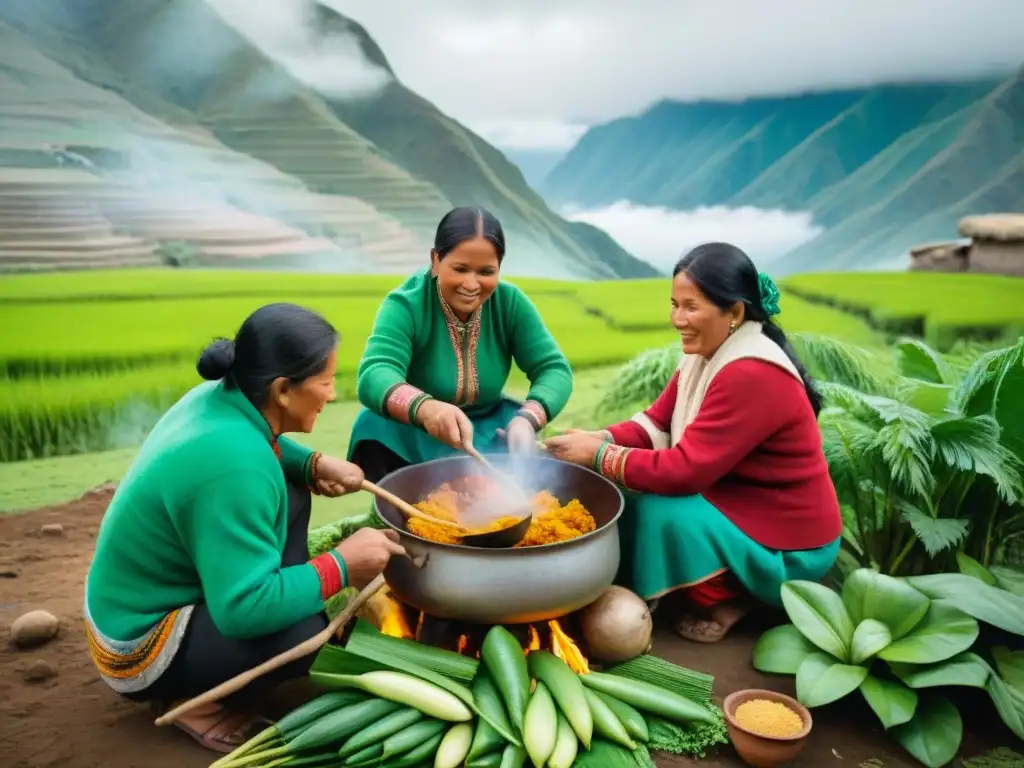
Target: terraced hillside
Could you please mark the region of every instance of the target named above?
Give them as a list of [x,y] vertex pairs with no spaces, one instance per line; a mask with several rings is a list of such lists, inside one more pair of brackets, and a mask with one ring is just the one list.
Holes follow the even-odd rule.
[[745,100],[737,103],[662,103],[639,115],[592,128],[547,178],[541,188],[548,200],[593,208],[621,201],[686,210],[703,206],[752,207],[808,212],[827,231],[773,263],[775,273],[905,266],[907,248],[924,242],[956,238],[956,220],[970,214],[1024,210],[1024,68],[1004,78],[952,84],[886,85],[863,89]]
[[[319,194],[271,165],[230,150],[197,123],[174,127],[140,110],[111,90],[90,85],[38,52],[26,36],[0,22],[0,167],[0,221],[11,236],[0,253],[4,269],[39,269],[159,263],[152,251],[161,242],[187,242],[200,262],[282,261],[336,270],[361,271],[366,267],[406,270],[427,245],[394,219],[353,196]],[[95,219],[77,240],[63,221],[86,210]],[[117,227],[123,240],[103,242],[96,237]],[[32,227],[19,224],[29,216]]]
[[[80,0],[73,4],[52,0],[4,0],[0,14],[0,73],[18,72],[26,90],[0,114],[0,145],[31,151],[42,141],[84,149],[101,171],[183,198],[197,198],[282,222],[311,236],[311,266],[338,271],[406,271],[425,259],[437,220],[455,203],[487,204],[504,219],[515,259],[510,259],[509,272],[583,278],[650,276],[655,270],[630,256],[604,232],[558,218],[524,182],[520,173],[499,152],[396,83],[381,98],[361,105],[358,116],[377,115],[383,123],[392,120],[396,104],[413,104],[421,120],[389,126],[388,141],[345,113],[346,104],[332,103],[294,78],[229,26],[202,0]],[[341,27],[356,35],[381,66],[388,67],[383,55],[362,29],[336,13],[323,11],[324,32]],[[228,237],[217,255],[245,256],[255,245],[240,237]],[[186,239],[169,225],[157,228],[163,236]],[[428,167],[414,161],[421,157],[447,158]],[[332,241],[334,249],[320,254],[320,237]],[[122,158],[121,168],[104,162],[112,155]],[[36,131],[29,136],[23,125],[30,118]],[[281,233],[269,232],[267,243],[277,243]],[[226,218],[244,225],[240,213]]]
[[130,234],[118,234],[90,194],[90,189],[101,185],[96,178],[84,172],[55,170],[29,171],[0,174],[0,271],[31,271],[67,268],[131,266],[156,266],[160,264],[155,243]]

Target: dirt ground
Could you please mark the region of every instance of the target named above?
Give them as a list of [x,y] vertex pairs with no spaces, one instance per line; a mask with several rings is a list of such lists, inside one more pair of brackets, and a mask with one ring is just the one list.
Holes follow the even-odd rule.
[[[111,492],[97,490],[72,503],[15,516],[0,516],[0,626],[4,626],[0,659],[0,763],[11,768],[65,767],[70,768],[204,768],[214,758],[175,728],[155,728],[149,708],[123,700],[102,684],[89,657],[82,626],[81,606],[84,580],[98,526]],[[815,711],[815,725],[810,742],[792,768],[918,768],[887,736],[856,696],[851,702]],[[740,688],[765,687],[792,693],[792,680],[762,676],[750,668],[751,648],[761,626],[742,627],[719,645],[703,646],[678,640],[666,628],[658,631],[653,652],[676,663],[713,674],[718,698]],[[960,708],[968,718],[963,754],[971,757],[999,744],[1012,745],[1013,737],[992,715],[991,704],[979,699],[979,707],[966,700]],[[57,638],[35,650],[16,650],[7,637],[7,627],[24,612],[45,608],[62,621]],[[740,768],[742,764],[730,746],[720,747],[701,761],[656,755],[659,768],[701,765],[711,768]],[[42,682],[27,682],[25,673],[36,660],[45,660],[56,670],[56,676]],[[63,535],[43,535],[41,526],[55,523],[63,526]]]

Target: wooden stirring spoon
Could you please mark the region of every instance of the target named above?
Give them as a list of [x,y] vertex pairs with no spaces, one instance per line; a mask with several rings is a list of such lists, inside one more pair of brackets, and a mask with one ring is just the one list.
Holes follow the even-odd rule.
[[365,479],[361,484],[362,489],[391,504],[406,518],[414,517],[436,525],[456,531],[461,535],[467,534],[469,530],[460,525],[434,517],[421,511],[412,505],[385,489]]

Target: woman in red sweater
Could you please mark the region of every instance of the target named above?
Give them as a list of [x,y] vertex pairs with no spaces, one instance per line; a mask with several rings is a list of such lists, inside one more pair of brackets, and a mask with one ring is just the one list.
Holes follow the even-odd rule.
[[679,590],[689,609],[676,626],[680,636],[699,642],[718,642],[749,609],[751,598],[779,606],[781,584],[790,579],[820,580],[832,566],[839,550],[842,525],[837,497],[828,472],[817,421],[822,399],[772,316],[778,313],[779,291],[740,248],[724,243],[710,243],[696,247],[678,263],[673,273],[670,319],[682,336],[683,356],[679,367],[656,402],[630,420],[597,432],[570,431],[545,443],[556,458],[593,467],[631,492],[619,526],[624,544],[620,580],[649,601]]

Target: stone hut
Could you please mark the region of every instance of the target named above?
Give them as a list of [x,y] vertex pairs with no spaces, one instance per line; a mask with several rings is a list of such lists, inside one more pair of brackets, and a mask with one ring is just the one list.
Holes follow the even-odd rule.
[[910,269],[916,271],[965,272],[968,268],[968,253],[970,249],[970,243],[934,243],[918,246],[910,249],[911,264]]
[[1024,214],[992,214],[964,218],[959,223],[958,229],[961,236],[971,238],[970,251],[968,255],[969,271],[1018,276],[1024,277]]
[[927,244],[910,249],[910,271],[970,272],[1024,277],[1024,214],[989,214],[965,217],[958,224],[959,234],[966,240],[951,242]]

